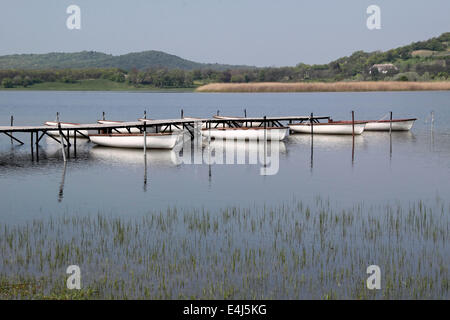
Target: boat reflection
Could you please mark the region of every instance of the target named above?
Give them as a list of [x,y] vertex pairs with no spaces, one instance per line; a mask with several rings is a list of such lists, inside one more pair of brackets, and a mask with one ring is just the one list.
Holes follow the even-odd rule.
[[148,162],[150,166],[165,167],[171,167],[179,165],[181,162],[177,154],[174,150],[170,150],[148,149],[144,157],[143,150],[137,149],[131,149],[113,148],[98,146],[94,146],[89,151],[89,156],[94,159],[117,164],[137,165],[141,165]]

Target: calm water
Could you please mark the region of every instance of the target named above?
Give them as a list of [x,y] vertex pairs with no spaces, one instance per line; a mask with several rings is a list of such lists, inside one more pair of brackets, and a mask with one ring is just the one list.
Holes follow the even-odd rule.
[[[450,92],[240,94],[56,92],[0,92],[0,121],[7,126],[12,113],[17,125],[38,124],[55,119],[56,112],[60,112],[62,121],[93,123],[105,112],[109,120],[136,120],[146,109],[150,118],[178,118],[182,107],[186,116],[209,117],[219,109],[223,115],[242,115],[245,107],[249,116],[280,115],[328,115],[336,119],[351,119],[351,110],[355,110],[357,119],[379,119],[392,110],[395,118],[418,117],[411,132],[378,133],[367,132],[355,138],[354,149],[351,136],[315,136],[312,149],[310,135],[292,135],[279,145],[279,169],[275,175],[260,175],[261,164],[187,164],[181,160],[191,142],[185,142],[183,152],[148,150],[145,165],[143,151],[96,147],[78,138],[78,157],[64,164],[58,144],[50,139],[43,139],[40,148],[40,161],[31,161],[29,136],[19,136],[27,143],[23,146],[11,146],[9,137],[0,136],[0,286],[26,282],[37,288],[36,293],[0,293],[0,298],[37,298],[60,293],[73,295],[65,289],[67,265],[78,264],[82,271],[82,298],[204,298],[208,299],[303,298],[364,298],[438,299],[449,298],[450,187]],[[382,271],[382,290],[368,290],[365,285],[367,265],[378,264]],[[435,113],[435,123],[431,124],[430,111]]]
[[[78,158],[70,160],[65,168],[57,143],[44,138],[40,150],[40,162],[31,161],[28,136],[22,136],[25,146],[11,146],[9,138],[0,136],[0,174],[1,206],[0,219],[4,222],[15,222],[65,212],[85,214],[108,213],[124,216],[139,216],[151,209],[166,208],[170,206],[215,208],[230,205],[244,205],[258,203],[276,204],[296,197],[308,202],[318,195],[328,198],[336,207],[359,202],[369,203],[402,202],[406,203],[418,199],[427,200],[439,198],[450,200],[450,92],[344,93],[254,94],[140,93],[72,92],[2,92],[0,94],[0,121],[7,126],[10,115],[14,115],[16,125],[38,124],[55,119],[56,112],[60,113],[62,121],[92,123],[99,119],[104,110],[108,119],[123,120],[136,120],[146,110],[150,118],[178,118],[182,107],[185,115],[207,117],[219,110],[224,115],[242,115],[245,107],[249,116],[278,115],[329,115],[336,119],[351,119],[351,110],[355,110],[357,119],[379,119],[392,109],[395,118],[410,117],[418,118],[411,132],[393,133],[391,146],[388,133],[365,133],[355,139],[354,157],[352,162],[352,137],[335,137],[315,136],[312,158],[310,136],[292,135],[280,147],[279,172],[273,176],[259,175],[260,165],[193,165],[180,163],[179,156],[175,151],[148,151],[146,174],[142,152],[93,147],[91,143],[81,142],[78,149]],[[433,109],[436,120],[432,129],[430,113]]]

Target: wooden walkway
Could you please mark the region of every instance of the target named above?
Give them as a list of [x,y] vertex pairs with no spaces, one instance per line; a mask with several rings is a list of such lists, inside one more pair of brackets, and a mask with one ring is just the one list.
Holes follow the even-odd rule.
[[[161,132],[172,131],[173,127],[186,130],[194,137],[194,124],[199,122],[206,123],[208,128],[212,128],[219,127],[226,124],[231,127],[239,127],[249,123],[258,123],[259,126],[277,127],[286,126],[286,123],[301,122],[309,122],[316,123],[322,120],[329,120],[331,117],[316,117],[311,114],[311,116],[291,116],[269,117],[242,117],[224,119],[206,118],[190,118],[168,119],[155,120],[149,119],[144,121],[124,122],[117,122],[109,124],[92,123],[90,124],[77,124],[69,127],[63,126],[65,122],[60,122],[61,126],[49,126],[45,125],[31,126],[0,126],[0,132],[10,137],[12,143],[15,141],[22,145],[25,143],[13,134],[18,133],[30,133],[31,156],[34,161],[34,149],[36,149],[36,160],[39,160],[39,143],[44,136],[48,136],[60,144],[63,151],[64,160],[66,158],[64,149],[67,147],[67,153],[70,158],[70,149],[73,143],[74,156],[76,157],[76,147],[77,135],[89,139],[87,135],[81,131],[87,130],[107,133],[111,133],[120,129],[129,129],[137,128],[142,132],[147,131],[147,128],[155,127],[157,132]],[[59,135],[62,139],[49,133],[59,131]],[[71,136],[72,141],[68,140]]]

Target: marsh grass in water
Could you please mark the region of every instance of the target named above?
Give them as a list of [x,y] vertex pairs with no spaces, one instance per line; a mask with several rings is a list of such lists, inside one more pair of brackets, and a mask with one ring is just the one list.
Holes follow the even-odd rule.
[[[274,206],[230,207],[218,210],[169,208],[158,212],[151,212],[141,218],[123,218],[105,214],[87,216],[69,215],[36,220],[18,225],[0,224],[0,298],[5,299],[104,299],[134,298],[153,299],[343,299],[436,299],[449,298],[449,218],[450,206],[438,199],[432,203],[418,202],[407,205],[393,204],[366,207],[363,203],[344,209],[337,209],[329,200],[317,197],[313,203],[307,204],[297,199]],[[379,265],[382,271],[381,290],[367,290],[366,285],[366,268],[372,264]],[[81,267],[81,290],[66,290],[66,268],[73,263]]]

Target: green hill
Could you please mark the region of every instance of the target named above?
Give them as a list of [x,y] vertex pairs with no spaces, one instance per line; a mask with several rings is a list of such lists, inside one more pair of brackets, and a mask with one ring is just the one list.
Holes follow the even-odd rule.
[[147,51],[116,56],[99,52],[89,51],[81,51],[83,52],[67,53],[26,54],[19,54],[0,56],[0,69],[6,70],[13,69],[19,69],[23,70],[34,69],[66,69],[95,68],[117,68],[125,70],[130,70],[134,68],[141,70],[152,68],[161,68],[186,70],[203,69],[221,70],[232,69],[240,69],[249,68],[249,66],[245,66],[218,64],[208,64],[195,62],[181,58],[177,56],[158,51]]

